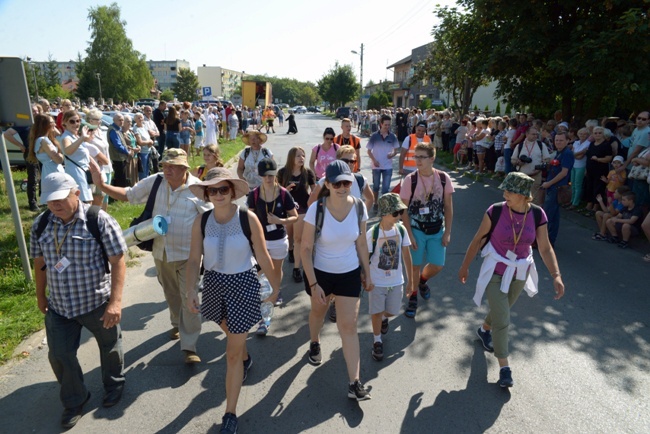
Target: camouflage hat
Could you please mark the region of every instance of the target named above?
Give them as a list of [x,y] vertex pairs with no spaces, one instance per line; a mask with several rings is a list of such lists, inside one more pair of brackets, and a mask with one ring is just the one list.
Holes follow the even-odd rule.
[[499,189],[522,195],[527,197],[531,197],[531,189],[534,183],[534,179],[523,173],[519,172],[510,172],[506,177],[500,185]]
[[379,215],[381,217],[391,214],[394,212],[402,210],[407,209],[407,207],[402,201],[399,195],[395,193],[386,193],[379,198],[377,202]]
[[181,149],[177,148],[170,148],[165,151],[161,160],[159,164],[166,164],[183,166],[187,168],[191,168],[190,167],[187,161],[187,155],[185,151]]

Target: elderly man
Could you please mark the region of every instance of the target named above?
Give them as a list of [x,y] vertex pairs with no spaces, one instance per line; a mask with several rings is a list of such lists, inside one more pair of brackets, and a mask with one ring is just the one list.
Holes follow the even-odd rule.
[[153,112],[153,119],[154,123],[158,130],[159,134],[157,138],[158,144],[158,151],[161,156],[164,152],[165,146],[165,140],[166,140],[164,128],[165,128],[165,124],[167,105],[166,101],[160,101],[159,106]]
[[113,185],[117,187],[125,187],[129,186],[127,172],[129,161],[129,157],[133,155],[133,151],[131,147],[127,145],[127,142],[122,131],[122,127],[124,122],[124,115],[118,112],[113,117],[113,123],[109,128],[108,135],[109,151],[109,155],[112,162],[114,172]]
[[185,268],[189,256],[192,225],[196,216],[212,208],[212,204],[207,204],[198,198],[189,190],[189,186],[200,181],[188,172],[189,166],[186,153],[180,149],[174,148],[166,151],[161,161],[164,173],[150,176],[129,188],[124,188],[108,185],[102,181],[97,165],[91,163],[90,169],[92,173],[94,183],[104,192],[116,200],[127,201],[133,204],[145,203],[151,194],[156,194],[152,214],[165,216],[168,224],[168,231],[165,237],[155,238],[153,245],[153,254],[159,282],[163,288],[165,298],[169,307],[172,328],[169,334],[171,340],[180,339],[181,349],[185,355],[185,363],[191,364],[201,362],[196,352],[196,345],[201,329],[201,319],[199,315],[190,311],[187,307],[185,289]]
[[[48,356],[52,368],[60,385],[60,398],[65,409],[60,424],[65,428],[72,428],[81,417],[84,404],[90,400],[90,393],[84,384],[83,375],[77,356],[82,327],[88,328],[97,341],[100,352],[102,378],[105,391],[103,406],[110,407],[118,403],[122,395],[125,380],[123,371],[124,363],[120,327],[122,294],[126,268],[124,254],[127,249],[119,224],[105,212],[80,201],[78,186],[72,177],[64,173],[52,173],[42,180],[42,198],[49,210],[36,217],[31,230],[30,254],[34,261],[36,284],[36,295],[38,307],[45,316],[45,325],[49,349]],[[45,296],[49,287],[49,297]],[[106,262],[110,263],[110,272]]]
[[567,132],[562,131],[555,134],[554,142],[557,152],[554,158],[549,164],[546,182],[541,184],[541,188],[546,190],[544,205],[543,207],[548,219],[548,234],[551,245],[554,246],[559,232],[560,218],[560,205],[558,195],[558,190],[562,188],[569,188],[570,174],[575,161],[573,152],[567,148],[569,141]]

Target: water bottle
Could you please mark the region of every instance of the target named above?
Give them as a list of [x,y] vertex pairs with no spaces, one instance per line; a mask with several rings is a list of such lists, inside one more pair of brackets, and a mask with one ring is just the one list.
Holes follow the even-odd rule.
[[273,303],[269,302],[263,302],[261,305],[261,313],[263,321],[267,324],[270,324],[271,319],[273,315],[274,310],[274,306]]
[[[261,301],[265,300],[272,295],[273,291],[269,282],[265,275],[262,274],[257,277],[260,283],[260,297]],[[261,306],[261,310],[262,318],[266,324],[269,324],[273,315],[274,307],[272,302],[266,301],[268,302],[262,302]]]

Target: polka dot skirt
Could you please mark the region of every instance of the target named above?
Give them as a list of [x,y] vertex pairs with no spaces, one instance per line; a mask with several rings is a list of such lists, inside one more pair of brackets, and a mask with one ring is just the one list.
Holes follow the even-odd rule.
[[234,274],[225,274],[213,271],[206,271],[204,277],[204,285],[201,309],[203,317],[220,325],[223,320],[227,320],[227,325],[230,332],[236,334],[246,333],[261,320],[260,286],[255,268],[245,272]]

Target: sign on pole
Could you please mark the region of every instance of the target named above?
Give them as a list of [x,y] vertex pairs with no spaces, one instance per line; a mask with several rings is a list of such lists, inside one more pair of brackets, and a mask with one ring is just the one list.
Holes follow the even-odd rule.
[[204,87],[202,88],[203,96],[211,96],[212,94],[211,87]]

